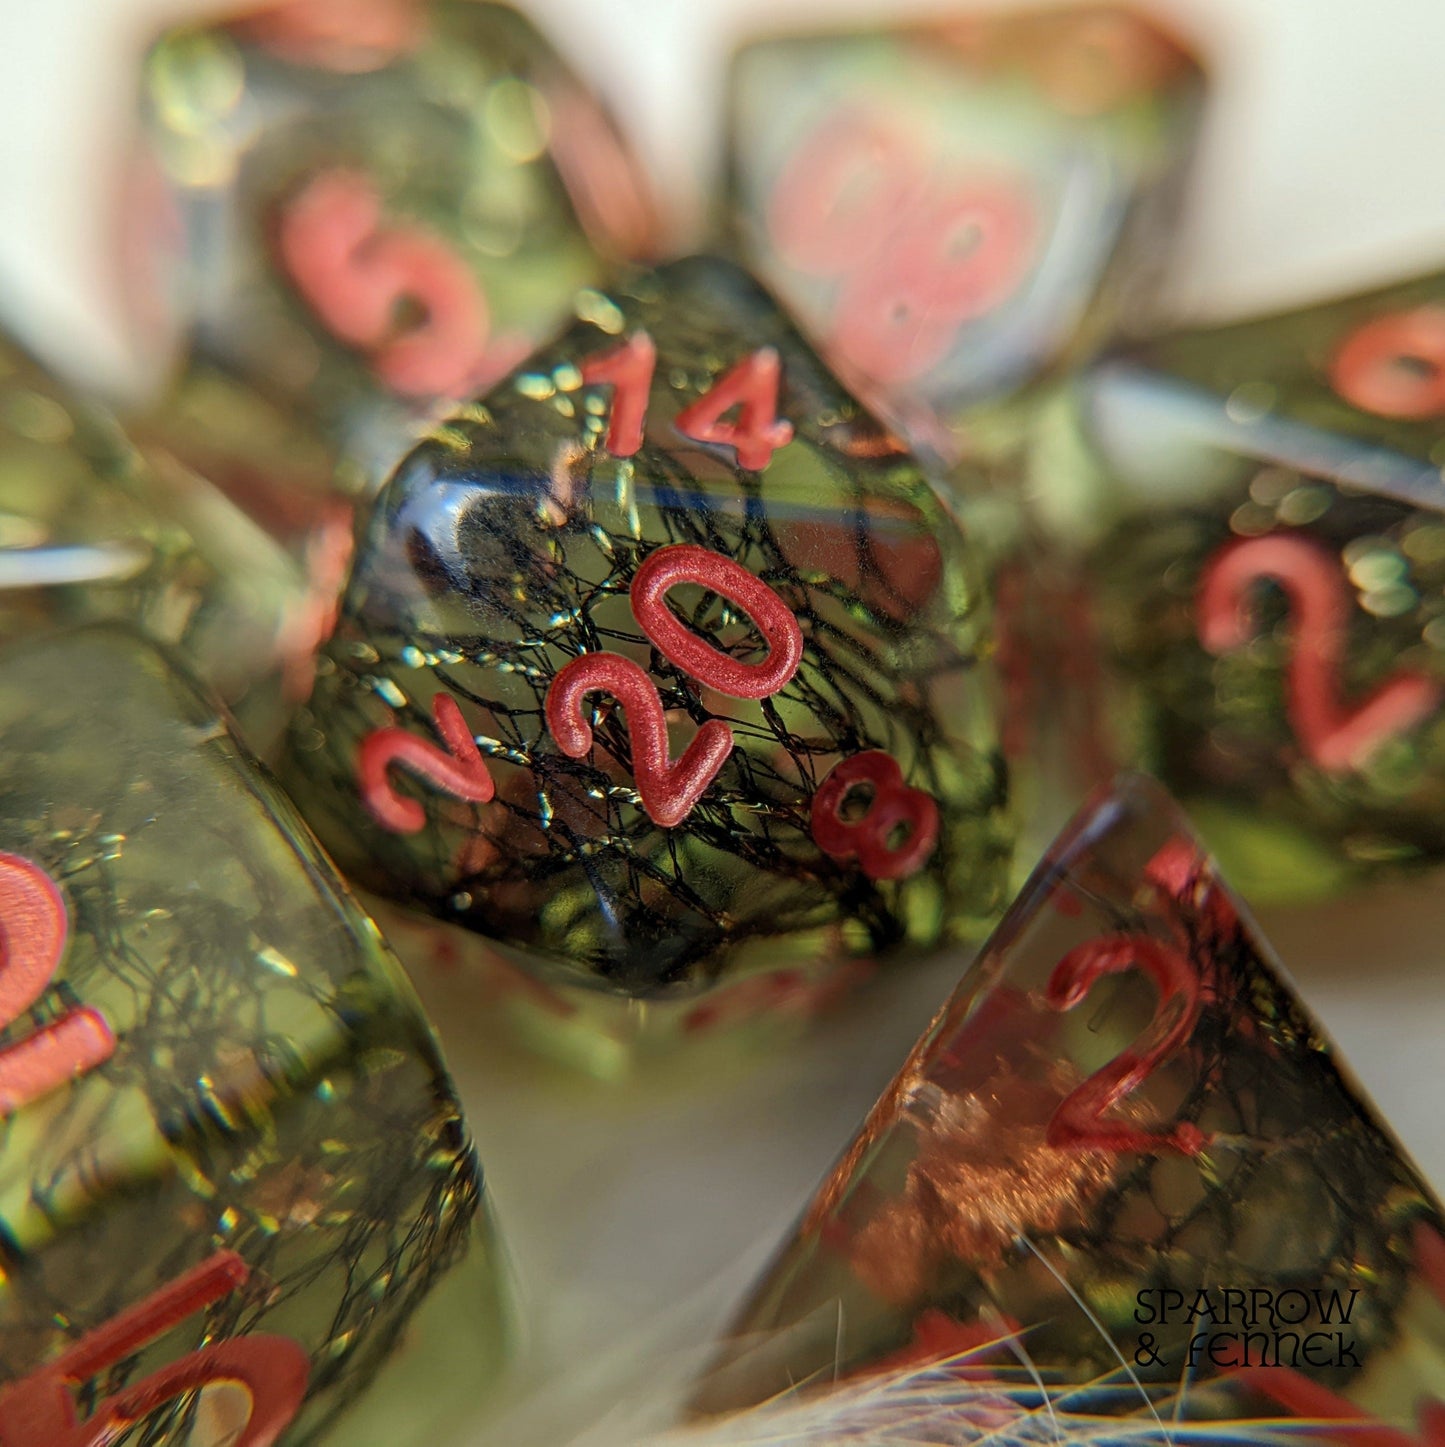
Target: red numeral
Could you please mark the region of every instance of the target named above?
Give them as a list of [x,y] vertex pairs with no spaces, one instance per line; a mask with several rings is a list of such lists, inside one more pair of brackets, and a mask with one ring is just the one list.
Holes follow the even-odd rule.
[[[0,1028],[8,1028],[41,997],[60,963],[68,932],[67,910],[58,888],[48,874],[30,860],[0,852]],[[82,1006],[0,1051],[0,1117],[6,1116],[111,1058],[117,1042],[103,1014]]]
[[[630,586],[632,612],[648,638],[671,662],[699,681],[736,699],[761,699],[778,692],[794,678],[801,661],[804,641],[796,619],[776,592],[736,562],[697,545],[681,544],[659,548],[644,561]],[[722,596],[747,612],[768,646],[769,656],[763,664],[745,664],[719,651],[716,647],[685,627],[665,605],[665,595],[672,586],[691,582]]]
[[[729,445],[736,449],[739,465],[752,471],[766,468],[774,451],[793,440],[792,425],[776,417],[781,367],[776,349],[763,348],[737,364],[701,397],[678,414],[674,425],[681,434],[697,441]],[[656,364],[655,345],[645,332],[637,332],[620,346],[584,359],[580,368],[584,383],[613,386],[614,393],[605,443],[608,451],[618,457],[632,457],[642,446],[651,384]],[[733,408],[739,409],[736,423],[722,420]]]
[[787,262],[817,276],[841,278],[831,345],[851,368],[876,381],[893,384],[919,377],[949,354],[962,324],[995,308],[1014,292],[1034,262],[1037,225],[1034,207],[1017,182],[1007,177],[968,176],[956,190],[930,175],[927,158],[901,131],[863,111],[835,114],[799,148],[773,189],[767,222],[774,243]]
[[[338,339],[367,353],[381,382],[407,396],[457,395],[472,387],[484,369],[489,323],[487,306],[471,273],[440,239],[415,225],[383,226],[381,202],[368,178],[340,169],[315,176],[281,213],[278,240],[282,262],[301,295]],[[423,310],[422,320],[398,323],[399,310],[408,305]]]
[[[857,753],[837,764],[816,792],[811,809],[811,833],[822,852],[839,861],[856,857],[865,875],[874,881],[904,878],[920,869],[936,845],[939,822],[937,804],[928,794],[905,785],[899,766],[891,756],[875,749]],[[856,819],[844,818],[842,811],[851,790],[871,786],[872,793],[864,813]]]
[[584,382],[590,385],[610,385],[614,389],[605,444],[609,452],[618,457],[632,457],[641,447],[652,379],[656,360],[655,346],[646,332],[638,332],[621,346],[585,359],[579,368]]
[[1151,1073],[1187,1045],[1200,1013],[1201,982],[1188,959],[1174,947],[1141,935],[1116,935],[1090,941],[1068,952],[1055,968],[1045,991],[1045,1000],[1054,1010],[1067,1011],[1079,1006],[1100,978],[1139,967],[1153,979],[1160,992],[1160,1003],[1149,1026],[1138,1042],[1092,1075],[1061,1102],[1049,1123],[1046,1140],[1054,1147],[1126,1152],[1146,1152],[1168,1149],[1192,1156],[1206,1148],[1212,1138],[1190,1122],[1182,1122],[1173,1131],[1162,1134],[1141,1129],[1105,1115],[1145,1082]]
[[1336,774],[1359,768],[1382,742],[1405,733],[1427,719],[1441,704],[1441,685],[1422,672],[1398,671],[1364,702],[1350,709],[1340,701],[1339,673],[1344,650],[1349,600],[1332,555],[1325,548],[1297,535],[1272,535],[1229,542],[1210,559],[1202,575],[1197,602],[1198,631],[1204,647],[1216,653],[1237,649],[1249,641],[1250,622],[1247,605],[1252,584],[1271,579],[1287,593],[1292,619],[1292,647],[1287,676],[1287,710],[1290,724],[1305,755],[1321,769]]
[[88,1420],[79,1423],[69,1387],[79,1385],[130,1356],[195,1313],[230,1294],[247,1280],[250,1271],[238,1255],[224,1250],[101,1327],[81,1338],[61,1358],[0,1392],[0,1439],[10,1447],[105,1447],[152,1412],[184,1394],[211,1385],[233,1382],[245,1387],[250,1399],[248,1420],[232,1447],[272,1447],[300,1409],[309,1376],[309,1360],[299,1345],[289,1338],[261,1333],[203,1347],[99,1403]]
[[777,249],[789,264],[818,276],[846,274],[861,258],[883,247],[902,209],[914,203],[926,184],[926,174],[909,140],[882,118],[866,111],[854,109],[832,116],[797,149],[770,194],[767,226]]
[[[733,367],[704,395],[677,415],[674,425],[681,434],[697,441],[728,445],[736,450],[739,466],[753,471],[766,468],[774,451],[788,444],[794,435],[791,424],[777,417],[780,365],[778,353],[772,348],[762,348]],[[723,416],[736,406],[739,420],[726,423]]]
[[1341,399],[1365,411],[1389,418],[1419,420],[1445,413],[1445,308],[1426,306],[1373,318],[1355,329],[1338,348],[1330,366],[1330,382]]
[[642,669],[628,658],[608,653],[592,653],[573,660],[558,673],[548,692],[545,709],[548,726],[562,751],[573,758],[583,758],[593,747],[594,735],[583,708],[585,695],[596,690],[614,695],[626,711],[633,740],[633,770],[642,806],[652,821],[662,827],[673,827],[684,819],[723,766],[733,747],[732,731],[722,720],[706,721],[679,760],[669,760],[666,722],[660,697]]
[[383,827],[397,833],[415,833],[425,825],[425,813],[419,802],[396,794],[387,771],[392,764],[399,764],[450,794],[467,802],[486,803],[494,797],[494,782],[455,700],[447,693],[438,693],[433,700],[433,720],[450,753],[397,727],[380,728],[367,736],[359,750],[358,771],[361,795],[370,813]]

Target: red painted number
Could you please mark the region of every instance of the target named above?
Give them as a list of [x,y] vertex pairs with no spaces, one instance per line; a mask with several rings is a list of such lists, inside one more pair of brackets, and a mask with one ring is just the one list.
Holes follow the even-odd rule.
[[414,833],[425,825],[425,812],[418,801],[397,795],[387,771],[396,763],[458,798],[469,802],[486,803],[494,797],[494,782],[455,700],[447,693],[438,693],[433,700],[434,725],[449,749],[448,753],[396,726],[374,730],[362,743],[357,761],[361,795],[370,813],[384,828],[397,833]]
[[[733,367],[704,395],[677,415],[674,425],[682,435],[701,442],[728,445],[735,449],[740,467],[751,470],[766,469],[774,451],[789,444],[794,434],[791,424],[776,417],[781,368],[777,351],[771,347],[760,349]],[[736,423],[723,420],[734,407],[739,412]]]
[[1182,1049],[1192,1035],[1200,1010],[1201,981],[1187,958],[1174,947],[1141,935],[1118,935],[1092,940],[1068,952],[1055,968],[1043,996],[1051,1008],[1065,1012],[1080,1005],[1100,978],[1138,967],[1151,977],[1160,992],[1160,1003],[1150,1024],[1139,1041],[1096,1072],[1062,1101],[1047,1126],[1047,1142],[1056,1148],[1098,1150],[1114,1153],[1170,1150],[1193,1156],[1205,1149],[1213,1138],[1188,1121],[1165,1133],[1142,1130],[1122,1120],[1108,1118],[1108,1113],[1146,1081],[1152,1072]]
[[[35,1004],[51,981],[63,955],[68,929],[66,905],[55,883],[45,871],[31,861],[12,854],[0,853],[0,1028],[8,1028]],[[80,1007],[0,1051],[0,1119],[111,1058],[117,1042],[104,1016],[95,1009]]]
[[[736,451],[739,466],[753,471],[767,467],[773,452],[793,439],[792,425],[776,416],[781,373],[779,356],[774,348],[762,348],[733,367],[702,396],[680,412],[673,423],[679,432],[692,440],[730,446]],[[638,332],[622,345],[583,360],[580,369],[586,384],[612,386],[614,392],[605,444],[612,456],[631,457],[640,449],[643,440],[650,389],[656,363],[655,345],[645,332]],[[724,420],[736,408],[737,421]]]
[[[656,550],[641,565],[629,591],[633,612],[645,635],[666,658],[701,683],[735,698],[762,698],[774,694],[793,679],[802,657],[803,639],[795,617],[773,590],[732,560],[695,545],[681,543]],[[560,671],[548,692],[546,707],[547,726],[565,754],[581,759],[593,748],[594,736],[583,707],[587,693],[606,692],[617,698],[627,712],[634,739],[633,768],[643,809],[660,827],[672,827],[684,820],[721,768],[735,745],[731,728],[721,720],[708,720],[678,761],[670,761],[662,700],[643,670],[629,659],[611,653],[591,653],[572,661]],[[684,582],[701,586],[746,610],[769,647],[766,661],[747,665],[727,655],[685,627],[665,605],[667,590]]]
[[[666,658],[692,677],[736,699],[763,699],[779,691],[794,677],[802,659],[803,639],[796,618],[772,589],[733,560],[695,545],[680,544],[657,549],[640,567],[630,588],[631,608],[644,633]],[[684,626],[666,606],[665,597],[671,586],[692,582],[720,595],[748,613],[770,649],[766,662],[747,665],[725,654]]]
[[620,457],[632,457],[641,447],[648,403],[656,359],[655,345],[646,332],[638,332],[619,347],[585,359],[580,369],[584,383],[591,385],[610,385],[614,389],[605,444],[610,454]]
[[[914,874],[927,860],[936,845],[939,822],[937,804],[928,794],[905,785],[899,766],[891,756],[875,749],[857,753],[837,764],[816,792],[811,809],[811,830],[814,841],[824,853],[837,860],[857,859],[865,875],[874,880],[891,880]],[[867,789],[872,792],[862,813],[856,818],[844,817],[850,794]]]
[[922,375],[949,354],[961,325],[997,307],[1015,292],[1034,262],[1037,224],[1033,207],[1015,180],[974,174],[953,185],[937,176],[929,158],[902,131],[865,111],[831,115],[796,151],[770,194],[768,228],[781,257],[804,272],[839,280],[832,350],[850,368],[883,383],[901,383]]
[[643,670],[634,662],[619,655],[598,652],[574,659],[559,672],[548,691],[545,708],[548,726],[563,753],[581,759],[591,750],[595,738],[583,706],[586,694],[596,691],[611,693],[627,712],[633,740],[633,770],[642,806],[652,820],[661,827],[674,827],[688,815],[732,751],[734,741],[730,726],[715,718],[704,723],[680,759],[673,763],[668,756],[667,724],[659,695]]
[[[367,177],[343,169],[315,175],[282,211],[277,238],[282,263],[301,296],[339,340],[367,354],[380,381],[402,395],[418,397],[464,394],[487,369],[488,308],[473,276],[441,239],[414,224],[384,226],[381,201]],[[405,316],[407,308],[421,311],[420,320]]]
[[1349,600],[1334,559],[1324,547],[1298,535],[1284,534],[1237,540],[1224,545],[1208,562],[1202,575],[1197,600],[1198,631],[1205,649],[1218,654],[1245,646],[1250,637],[1249,598],[1252,585],[1269,579],[1281,587],[1288,598],[1292,622],[1292,646],[1287,675],[1287,711],[1291,727],[1306,757],[1327,773],[1344,773],[1361,767],[1381,743],[1404,734],[1426,720],[1442,703],[1442,686],[1423,672],[1399,670],[1367,699],[1351,708],[1342,702],[1339,678],[1344,650]]
[[1424,306],[1373,318],[1356,328],[1337,349],[1330,366],[1330,381],[1339,397],[1361,410],[1392,419],[1421,420],[1445,413],[1445,307]]
[[226,1438],[232,1447],[272,1447],[300,1410],[310,1373],[307,1355],[297,1343],[283,1336],[257,1334],[216,1343],[191,1353],[99,1403],[87,1421],[79,1423],[70,1388],[82,1385],[244,1284],[250,1272],[240,1256],[224,1250],[80,1340],[59,1359],[0,1392],[0,1442],[17,1447],[106,1447],[156,1410],[179,1397],[213,1384],[236,1383],[244,1387],[250,1398],[248,1419],[239,1436]]

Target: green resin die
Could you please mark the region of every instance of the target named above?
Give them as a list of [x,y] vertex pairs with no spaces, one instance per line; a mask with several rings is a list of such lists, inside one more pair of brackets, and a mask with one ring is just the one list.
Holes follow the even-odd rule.
[[724,262],[693,258],[578,298],[576,325],[501,387],[454,416],[404,462],[375,504],[313,698],[294,728],[287,783],[331,850],[368,888],[499,941],[550,981],[662,999],[788,964],[904,956],[978,934],[999,905],[1010,856],[1005,777],[997,747],[986,609],[968,547],[911,458],[845,393],[750,278]]
[[1445,360],[1445,294],[1438,278],[1256,322],[1175,337],[1101,365],[1079,380],[1041,429],[1033,469],[1033,498],[1052,535],[1084,560],[1105,676],[1098,717],[1117,755],[1146,764],[1183,798],[1236,878],[1257,898],[1327,895],[1350,879],[1445,858]]
[[892,420],[915,449],[950,461],[993,452],[997,436],[1025,425],[1012,394],[1093,348],[1137,302],[1155,273],[1200,112],[1204,85],[1197,63],[1176,38],[1124,6],[1088,4],[1045,11],[945,16],[918,24],[804,33],[761,39],[739,52],[730,75],[728,214],[743,257],[773,289],[844,380]]
[[788,1391],[875,1390],[885,1369],[917,1374],[897,1391],[919,1406],[919,1440],[931,1440],[929,1406],[942,1399],[983,1438],[1068,1441],[1101,1435],[1100,1419],[1120,1416],[1118,1441],[1155,1435],[1224,1443],[1428,1442],[1445,1394],[1445,1217],[1437,1200],[1359,1088],[1177,809],[1154,781],[1135,777],[1099,794],[1054,845],[811,1202],[799,1225],[746,1304],[695,1404],[712,1413],[749,1406]]
[[262,514],[283,501],[299,477],[317,508],[381,481],[424,428],[438,399],[468,397],[499,379],[565,321],[572,293],[603,278],[610,259],[647,252],[653,223],[645,189],[608,116],[532,24],[507,6],[458,0],[290,0],[171,30],[146,58],[141,96],[142,130],[127,216],[139,300],[187,338],[183,371],[149,424],[200,468],[217,439],[195,416],[253,413],[265,428],[333,449],[336,471],[290,467],[284,484],[253,476],[244,503]]
[[502,1328],[496,1248],[469,1137],[428,1025],[394,959],[277,788],[234,739],[223,716],[145,642],[125,629],[93,628],[10,649],[0,664],[0,922],[7,966],[0,987],[0,1437],[39,1442],[99,1441],[100,1424],[137,1420],[138,1442],[204,1447],[239,1442],[426,1443],[476,1404],[500,1362]]

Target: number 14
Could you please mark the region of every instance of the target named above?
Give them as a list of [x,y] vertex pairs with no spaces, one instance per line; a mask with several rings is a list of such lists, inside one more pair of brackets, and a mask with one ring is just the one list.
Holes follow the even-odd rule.
[[[776,416],[781,370],[777,349],[765,346],[729,369],[703,396],[678,413],[673,424],[682,435],[696,441],[728,445],[736,450],[739,466],[751,470],[767,468],[774,451],[788,444],[794,438],[792,425]],[[612,455],[625,458],[635,455],[642,445],[651,386],[656,365],[656,346],[645,331],[639,331],[619,346],[583,359],[581,370],[584,384],[612,386],[614,394],[604,446]],[[737,421],[724,421],[725,415],[736,407]]]

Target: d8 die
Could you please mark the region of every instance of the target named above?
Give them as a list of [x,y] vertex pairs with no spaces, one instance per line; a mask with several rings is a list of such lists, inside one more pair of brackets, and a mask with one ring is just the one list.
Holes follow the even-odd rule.
[[1085,546],[1103,653],[1117,686],[1110,719],[1119,748],[1157,772],[1194,807],[1214,844],[1257,894],[1325,893],[1353,874],[1445,857],[1445,491],[1440,472],[1445,431],[1445,283],[1434,279],[1253,323],[1172,338],[1103,366],[1082,379],[1056,427],[1044,428],[1035,489],[1057,536]]
[[1194,128],[1202,86],[1197,66],[1174,39],[1124,8],[1092,5],[1047,12],[945,19],[911,27],[836,32],[760,41],[741,52],[734,66],[729,158],[731,210],[744,254],[776,291],[841,375],[895,419],[913,445],[951,457],[985,444],[974,410],[1090,345],[1124,302],[1124,278],[1137,285]]
[[934,1372],[904,1389],[923,1439],[932,1400],[950,1404],[949,1436],[965,1422],[999,1440],[1073,1440],[1097,1433],[1100,1416],[1130,1416],[1134,1434],[1193,1436],[1192,1422],[1214,1442],[1433,1443],[1445,1397],[1445,1220],[1440,1205],[1366,1100],[1168,798],[1153,782],[1135,777],[1093,800],[1047,856],[810,1204],[797,1231],[750,1300],[699,1403],[712,1410],[751,1404],[790,1387],[885,1369]]
[[0,1439],[15,1446],[90,1447],[136,1425],[137,1441],[202,1447],[319,1441],[363,1390],[375,1393],[335,1440],[427,1444],[486,1387],[500,1348],[497,1272],[480,1179],[464,1124],[429,1030],[397,965],[283,797],[234,742],[222,717],[145,642],[128,631],[99,627],[8,650],[0,663],[0,1255]]
[[159,640],[179,646],[193,666],[258,733],[274,732],[280,692],[304,693],[306,658],[316,639],[315,600],[308,596],[302,574],[277,545],[206,483],[163,457],[144,458],[104,410],[70,394],[14,346],[0,337],[0,640],[18,637],[43,627],[107,619],[128,619]]
[[985,609],[963,539],[907,454],[842,390],[748,277],[725,263],[695,258],[579,298],[577,325],[498,390],[454,416],[404,462],[376,503],[309,709],[296,726],[287,778],[328,845],[367,886],[521,949],[554,978],[639,996],[679,995],[756,965],[905,953],[968,933],[993,911],[1007,866],[1006,786],[996,749]]
[[[169,301],[190,341],[189,371],[172,406],[195,410],[186,388],[198,378],[213,408],[270,406],[285,416],[316,422],[344,456],[343,488],[386,473],[436,399],[468,396],[505,373],[563,320],[571,293],[601,276],[605,256],[644,248],[650,221],[637,178],[604,114],[532,27],[508,7],[463,0],[285,0],[212,24],[187,26],[164,36],[147,61],[144,80],[145,146],[131,191],[133,250]],[[216,398],[227,383],[260,393],[260,402]]]

